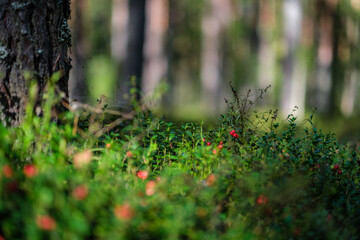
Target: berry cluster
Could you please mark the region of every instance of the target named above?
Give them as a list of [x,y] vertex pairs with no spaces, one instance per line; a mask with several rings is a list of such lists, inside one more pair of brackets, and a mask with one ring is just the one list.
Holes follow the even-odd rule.
[[235,138],[239,138],[239,136],[236,132],[235,130],[231,130],[230,133],[231,136]]
[[340,165],[338,164],[336,164],[330,167],[338,173],[338,174],[342,174],[342,172],[340,168]]

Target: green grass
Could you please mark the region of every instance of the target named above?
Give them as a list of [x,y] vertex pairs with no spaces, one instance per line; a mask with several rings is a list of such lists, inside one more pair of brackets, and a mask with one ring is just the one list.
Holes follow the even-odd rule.
[[229,112],[219,117],[216,125],[205,129],[201,123],[181,122],[174,123],[155,116],[145,110],[134,111],[132,119],[119,121],[117,127],[98,137],[93,136],[94,131],[109,126],[109,120],[102,114],[91,113],[86,120],[76,124],[77,117],[71,112],[64,113],[60,119],[60,124],[52,121],[50,112],[57,99],[50,84],[43,107],[43,118],[33,116],[31,94],[27,114],[22,125],[17,128],[0,128],[0,237],[7,239],[358,239],[360,235],[358,227],[360,223],[359,166],[360,150],[339,144],[334,135],[315,128],[312,115],[300,124],[291,113],[285,121],[277,119],[276,112],[252,113],[250,108],[253,103],[246,99],[239,99],[235,90],[233,100],[228,101]]

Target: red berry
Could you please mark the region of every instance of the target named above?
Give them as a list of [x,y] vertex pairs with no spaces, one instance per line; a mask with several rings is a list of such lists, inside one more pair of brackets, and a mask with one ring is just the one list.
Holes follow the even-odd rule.
[[215,148],[213,151],[213,154],[216,154],[217,152],[217,150]]
[[81,201],[79,200],[83,200],[87,197],[88,193],[88,189],[86,185],[79,185],[81,186],[77,186],[72,192],[72,195],[74,199]]
[[146,186],[146,190],[145,191],[146,195],[150,196],[154,194],[155,192],[155,188],[157,184],[155,181],[151,180],[152,181],[147,182]]
[[121,205],[117,204],[114,209],[114,213],[117,218],[123,220],[129,220],[133,218],[135,214],[134,211],[128,202],[126,202]]
[[29,165],[25,165],[23,171],[25,176],[29,178],[33,177],[33,176],[37,175],[37,171],[36,167],[32,164],[27,164]]
[[223,143],[223,141],[221,141],[220,144],[221,146]]
[[232,137],[235,133],[235,130],[231,130],[233,131],[230,131],[230,135],[232,135]]
[[256,201],[258,205],[264,204],[264,205],[268,203],[268,198],[263,195],[262,193],[257,199]]
[[216,147],[220,150],[223,148],[223,145],[221,144]]
[[210,146],[211,144],[211,142],[207,142],[207,145]]
[[211,186],[215,183],[216,179],[216,178],[214,174],[211,174],[206,178],[205,183],[207,186]]
[[334,166],[334,170],[338,170],[340,166],[337,164],[335,165]]
[[50,231],[55,229],[56,227],[56,223],[54,219],[51,217],[46,215],[44,216],[39,216],[36,218],[36,222],[39,228],[43,230]]
[[107,147],[109,149],[111,146],[110,142],[109,144],[108,142],[106,145],[106,149]]
[[13,176],[13,172],[12,168],[8,165],[4,165],[2,170],[5,177],[10,178]]
[[340,170],[339,169],[338,174],[342,174],[342,171]]
[[205,138],[203,138],[202,141],[205,142],[206,142]]
[[138,171],[137,173],[137,177],[139,177],[141,179],[145,180],[148,176],[149,172],[148,174],[148,171]]

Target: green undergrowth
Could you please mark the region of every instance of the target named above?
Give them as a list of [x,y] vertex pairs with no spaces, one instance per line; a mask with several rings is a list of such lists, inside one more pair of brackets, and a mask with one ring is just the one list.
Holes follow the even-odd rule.
[[261,114],[250,111],[253,103],[247,95],[241,98],[233,88],[233,100],[227,100],[229,112],[221,116],[215,126],[204,130],[203,124],[170,122],[136,106],[136,110],[110,122],[104,121],[105,107],[101,108],[103,112],[90,112],[85,121],[68,111],[62,115],[55,122],[51,113],[54,105],[59,100],[53,87],[55,81],[51,81],[44,96],[41,116],[34,115],[36,88],[35,83],[30,87],[28,108],[22,125],[16,128],[0,128],[0,239],[231,239],[360,239],[359,149],[339,144],[334,135],[316,128],[311,114],[305,122],[298,123],[293,113],[284,121],[278,119],[276,109]]

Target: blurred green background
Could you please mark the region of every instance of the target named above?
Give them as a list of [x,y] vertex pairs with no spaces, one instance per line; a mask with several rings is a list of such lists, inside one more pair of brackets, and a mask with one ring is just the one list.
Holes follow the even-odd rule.
[[159,101],[150,101],[157,113],[166,115],[174,120],[204,120],[210,122],[227,109],[224,98],[231,98],[230,81],[243,95],[250,88],[255,97],[259,89],[272,85],[271,89],[257,105],[259,109],[278,108],[281,115],[285,117],[297,106],[295,114],[301,119],[305,118],[314,107],[317,109],[315,118],[318,125],[326,130],[334,131],[341,140],[358,143],[360,139],[359,103],[360,97],[360,0],[160,0],[73,0],[71,25],[73,44],[71,51],[73,66],[70,82],[70,97],[94,105],[101,95],[108,96],[109,106],[115,108],[122,105],[128,91],[129,79],[133,74],[138,78],[137,87],[141,89],[143,98],[153,95],[155,87],[166,82],[168,90]]

